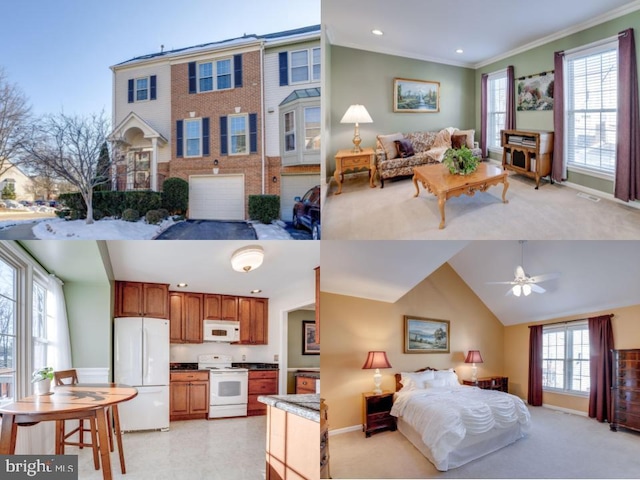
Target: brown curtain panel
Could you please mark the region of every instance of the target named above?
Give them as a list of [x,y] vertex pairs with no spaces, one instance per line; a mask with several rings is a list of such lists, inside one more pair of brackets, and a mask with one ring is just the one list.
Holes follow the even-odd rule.
[[624,201],[636,200],[640,198],[640,120],[638,82],[634,34],[634,30],[631,28],[620,33],[618,40],[618,100],[617,123],[616,172],[614,197]]
[[589,417],[595,418],[600,422],[612,419],[612,401],[611,397],[612,375],[612,355],[611,350],[615,348],[611,320],[612,314],[588,319],[590,346],[590,371],[591,385],[589,403]]
[[554,91],[553,95],[554,99],[553,111],[554,133],[554,146],[552,162],[552,171],[551,176],[554,181],[559,182],[566,180],[567,175],[564,160],[564,82],[563,78],[564,52],[555,52],[554,59]]
[[514,71],[514,67],[511,65],[507,67],[507,76],[506,99],[506,104],[505,127],[507,130],[516,128],[516,117],[514,85],[515,85]]
[[528,403],[533,406],[541,406],[543,393],[542,384],[542,337],[543,329],[542,325],[530,326],[529,361],[528,398]]

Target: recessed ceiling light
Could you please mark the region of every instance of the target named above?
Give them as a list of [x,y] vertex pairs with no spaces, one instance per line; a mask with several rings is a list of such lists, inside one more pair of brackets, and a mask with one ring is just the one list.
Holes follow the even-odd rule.
[[255,289],[250,291],[251,294],[257,294],[262,292],[262,290],[260,289]]
[[177,288],[185,288],[189,285],[186,283],[179,283],[175,286],[177,286]]
[[463,49],[460,49],[460,48],[456,50],[456,53],[461,54],[463,53]]
[[385,35],[384,34],[384,32],[379,29],[373,29],[372,32],[372,34],[379,36]]

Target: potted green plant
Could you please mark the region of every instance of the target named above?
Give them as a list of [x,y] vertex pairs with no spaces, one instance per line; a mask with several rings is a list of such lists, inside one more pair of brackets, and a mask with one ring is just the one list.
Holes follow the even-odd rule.
[[34,393],[37,395],[45,395],[50,394],[51,386],[51,382],[54,377],[54,372],[52,367],[43,367],[38,369],[33,372],[31,381],[34,385]]
[[478,166],[478,159],[474,157],[470,149],[465,146],[459,149],[453,149],[451,148],[446,151],[443,159],[443,163],[449,170],[451,174],[466,175],[474,172]]

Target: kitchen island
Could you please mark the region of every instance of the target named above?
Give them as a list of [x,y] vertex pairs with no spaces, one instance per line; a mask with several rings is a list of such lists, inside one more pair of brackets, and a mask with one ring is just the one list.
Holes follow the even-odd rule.
[[315,480],[320,478],[320,417],[321,412],[319,395],[310,394],[300,395],[266,395],[258,397],[258,401],[267,405],[267,437],[266,460],[266,480],[279,480],[296,479]]

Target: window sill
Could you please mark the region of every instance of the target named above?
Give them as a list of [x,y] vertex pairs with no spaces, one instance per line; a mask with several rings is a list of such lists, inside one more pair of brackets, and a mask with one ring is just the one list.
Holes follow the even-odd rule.
[[570,392],[568,391],[551,389],[543,388],[543,393],[548,393],[561,395],[574,397],[581,398],[589,398],[590,393],[588,392],[583,393],[579,392]]
[[613,182],[615,181],[615,175],[613,174],[603,172],[578,166],[572,165],[568,165],[566,169],[570,172],[573,172],[601,179]]

